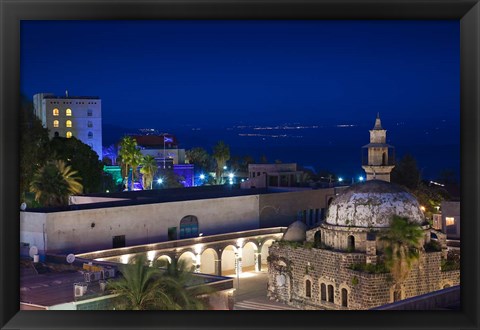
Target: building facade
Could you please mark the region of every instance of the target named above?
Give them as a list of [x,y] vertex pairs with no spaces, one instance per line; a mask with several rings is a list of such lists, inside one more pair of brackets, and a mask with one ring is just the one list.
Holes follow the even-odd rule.
[[41,93],[33,95],[34,108],[35,114],[41,121],[43,126],[49,130],[49,139],[56,136],[69,138],[73,136],[89,146],[98,154],[100,161],[102,157],[102,106],[100,97],[80,96],[69,96],[67,91],[65,96],[58,96],[48,93]]
[[[353,186],[338,195],[329,206],[326,221],[317,227],[302,233],[297,225],[294,232],[289,234],[290,228],[286,232],[282,241],[273,243],[269,251],[269,276],[268,293],[271,298],[302,309],[349,310],[368,309],[460,284],[460,270],[444,267],[447,256],[446,238],[444,234],[429,227],[415,198],[401,187],[379,180],[371,180]],[[394,215],[407,218],[421,228],[423,234],[420,242],[419,257],[403,280],[394,280],[391,273],[384,267],[385,244],[381,237],[390,228],[390,221]]]

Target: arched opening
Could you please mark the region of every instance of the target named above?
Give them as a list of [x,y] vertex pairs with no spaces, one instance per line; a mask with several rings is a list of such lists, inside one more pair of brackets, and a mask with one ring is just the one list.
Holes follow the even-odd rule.
[[327,206],[330,206],[331,202],[332,204],[333,198],[334,197],[331,197],[328,199]]
[[393,295],[393,301],[395,302],[401,300],[401,290],[394,290]]
[[54,133],[54,137],[59,137],[59,132],[57,131],[55,132]]
[[311,298],[311,282],[308,278],[305,282],[305,296],[309,298]]
[[70,109],[66,109],[66,116],[72,116],[72,110]]
[[198,237],[198,221],[197,217],[192,215],[188,215],[188,216],[183,217],[180,222],[180,239],[195,237]]
[[344,307],[348,307],[348,293],[347,289],[343,288],[342,287],[341,294],[341,305]]
[[382,164],[383,166],[387,165],[387,156],[385,152],[383,152],[382,157]]
[[328,285],[328,302],[333,303],[334,303],[334,289],[333,285]]
[[210,274],[216,274],[215,262],[218,258],[218,254],[217,253],[214,249],[210,248],[208,248],[201,254],[200,261],[201,259],[200,271],[201,273]]
[[347,250],[348,252],[352,252],[355,251],[355,239],[353,235],[349,235],[347,239]]
[[326,287],[325,283],[321,283],[320,288],[321,293],[320,294],[321,301],[325,301],[327,300]]
[[192,272],[194,271],[196,263],[196,258],[195,254],[189,251],[187,251],[180,255],[178,259],[178,265],[179,267],[184,266],[184,270]]
[[431,232],[430,233],[431,240],[432,239],[438,240],[438,237],[435,233]]
[[249,271],[255,271],[255,254],[258,250],[257,246],[252,242],[248,242],[243,246],[242,251],[242,272]]
[[59,116],[59,109],[58,108],[54,108],[53,111],[53,116]]
[[170,256],[166,255],[162,255],[157,258],[156,257],[157,264],[158,262],[161,267],[165,267],[169,264],[171,264],[172,260]]
[[71,128],[72,126],[72,121],[71,120],[67,120],[66,123],[66,127]]
[[73,133],[69,131],[67,132],[66,133],[66,138],[70,138],[74,135],[71,134]]
[[315,231],[314,238],[314,247],[319,248],[321,245],[321,232],[320,230],[316,232]]
[[53,126],[54,128],[58,128],[59,126],[59,121],[58,120],[54,120],[53,122]]
[[236,257],[235,255],[237,251],[236,247],[232,245],[229,245],[223,249],[221,257],[222,271],[222,275],[230,275],[235,274]]
[[269,239],[262,244],[261,249],[261,256],[262,270],[266,270],[268,266],[268,262],[267,259],[269,255],[269,248],[272,244],[274,241],[273,239]]

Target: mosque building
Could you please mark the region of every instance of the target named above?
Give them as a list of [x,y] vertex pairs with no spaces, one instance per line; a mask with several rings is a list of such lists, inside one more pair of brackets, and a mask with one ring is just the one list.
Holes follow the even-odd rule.
[[[362,164],[367,174],[367,181],[353,185],[339,193],[334,197],[327,210],[325,221],[318,226],[308,230],[304,223],[296,222],[289,226],[282,239],[272,244],[269,250],[268,264],[269,268],[268,294],[270,298],[303,309],[328,310],[365,310],[460,284],[460,270],[445,267],[447,256],[446,236],[442,232],[432,229],[426,220],[416,198],[404,188],[390,182],[390,173],[394,167],[387,151],[393,148],[385,143],[386,135],[377,116],[374,129],[370,131],[371,143],[365,147],[368,151],[368,160]],[[418,258],[405,268],[401,277],[393,276],[394,272],[385,265],[387,242],[383,239],[391,228],[392,220],[395,216],[409,219],[410,223],[417,225],[421,232],[417,247]]]

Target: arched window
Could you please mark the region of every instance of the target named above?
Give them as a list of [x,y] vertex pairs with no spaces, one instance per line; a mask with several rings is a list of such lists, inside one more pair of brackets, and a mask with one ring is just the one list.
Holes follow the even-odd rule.
[[59,137],[59,132],[54,132],[54,137]]
[[72,126],[72,121],[71,120],[67,120],[66,123],[66,127],[71,128]]
[[311,296],[311,281],[307,279],[305,283],[305,296],[310,298]]
[[320,292],[321,290],[321,299],[322,301],[326,301],[327,300],[326,293],[326,285],[323,283],[322,282],[320,288],[321,288]]
[[334,289],[333,285],[328,285],[328,302],[334,303]]
[[68,108],[67,110],[66,108],[66,116],[72,116],[72,110]]
[[68,131],[67,133],[66,131],[66,138],[71,138],[72,136],[72,132]]
[[348,236],[347,243],[348,244],[347,247],[347,251],[351,252],[355,251],[355,239],[353,235],[349,235],[351,236]]
[[321,232],[320,230],[316,232],[315,231],[314,238],[314,245],[317,249],[318,248],[321,246]]
[[58,120],[54,120],[53,123],[53,127],[58,128],[59,126],[59,121]]
[[341,305],[344,307],[348,307],[348,293],[347,289],[343,288],[341,291]]
[[198,220],[196,216],[188,215],[190,216],[185,216],[180,222],[180,239],[184,238],[197,237],[198,237]]
[[93,138],[93,133],[92,132],[88,132],[88,138],[91,139]]
[[58,108],[54,108],[53,111],[53,116],[59,116],[59,109]]

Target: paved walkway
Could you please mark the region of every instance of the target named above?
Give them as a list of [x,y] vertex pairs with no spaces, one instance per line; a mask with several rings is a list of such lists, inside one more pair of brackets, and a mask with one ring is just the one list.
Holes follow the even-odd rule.
[[233,275],[230,276],[234,279],[234,288],[236,289],[234,310],[295,310],[297,309],[282,303],[276,302],[267,298],[267,291],[268,275],[266,271],[258,272],[251,271],[243,273],[239,279]]

